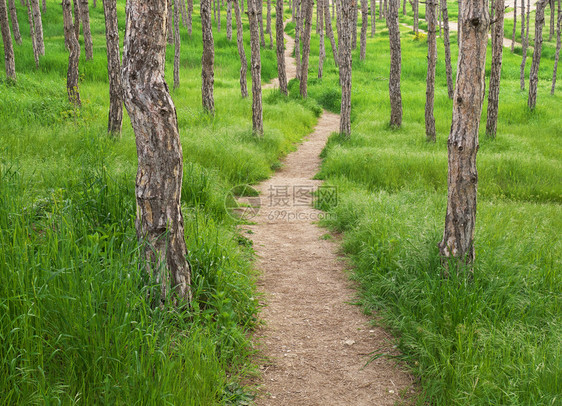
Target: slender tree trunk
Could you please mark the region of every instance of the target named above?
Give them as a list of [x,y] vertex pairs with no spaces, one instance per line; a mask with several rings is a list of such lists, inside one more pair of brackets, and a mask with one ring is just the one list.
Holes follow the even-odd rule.
[[276,0],[276,44],[277,58],[278,74],[279,86],[280,90],[284,95],[288,95],[287,82],[285,59],[284,31],[283,10],[283,0]]
[[387,18],[387,24],[389,33],[390,53],[391,62],[389,80],[389,87],[391,110],[390,126],[396,128],[400,127],[402,122],[402,110],[401,87],[400,83],[401,79],[401,45],[400,40],[399,15],[399,10],[400,0],[389,0],[389,14]]
[[120,49],[118,25],[116,6],[116,0],[103,0],[107,51],[110,104],[108,120],[108,133],[114,136],[119,136],[122,128],[123,107],[122,96],[121,69],[120,56]]
[[73,0],[74,12],[74,27],[73,27],[78,44],[79,44],[80,32],[80,8],[78,0]]
[[16,43],[16,44],[21,45],[22,43],[22,39],[19,27],[19,24],[17,16],[17,10],[15,4],[15,0],[9,0],[9,4],[8,4],[10,15],[12,25],[12,29],[14,34],[14,39]]
[[383,5],[384,3],[384,18],[386,19],[388,16],[388,1],[386,0],[384,0]]
[[448,97],[452,100],[454,91],[452,73],[451,51],[450,48],[450,35],[448,13],[447,0],[441,0],[443,21],[443,33],[444,49],[445,57],[446,77],[447,81]]
[[371,0],[371,37],[374,37],[376,33],[376,0]]
[[262,100],[261,77],[261,66],[259,27],[259,18],[261,14],[259,13],[258,8],[261,4],[259,4],[258,0],[248,0],[248,12],[250,27],[251,61],[252,91],[252,122],[254,134],[259,137],[263,136],[263,113]]
[[515,41],[516,37],[517,17],[517,0],[514,0],[514,24],[512,34],[512,38],[511,47],[510,49],[513,54],[514,51]]
[[228,40],[232,42],[232,0],[227,0],[227,6],[226,27],[226,35]]
[[212,4],[213,18],[215,22],[215,24],[217,23],[216,10],[216,0],[211,0]]
[[30,27],[30,34],[32,42],[32,46],[34,55],[34,57],[36,68],[39,68],[39,52],[37,42],[37,36],[36,36],[34,23],[33,16],[33,12],[31,7],[30,0],[26,0],[26,4],[28,15],[28,19]]
[[179,8],[180,8],[178,4],[179,0],[174,0],[174,62],[174,71],[173,75],[174,77],[174,81],[173,88],[176,89],[180,86],[180,77],[179,73],[180,67],[181,45],[181,40],[179,28],[179,23],[180,15]]
[[244,14],[244,0],[240,0],[240,5],[241,13]]
[[403,15],[407,15],[407,11],[406,8],[407,4],[407,0],[403,0],[403,5],[402,12],[403,10]]
[[296,78],[300,80],[301,65],[300,46],[300,40],[302,24],[303,8],[303,3],[307,0],[296,0],[297,4],[296,15],[295,38],[294,52],[296,64]]
[[84,40],[86,60],[91,60],[93,57],[93,45],[91,32],[90,28],[89,9],[88,0],[80,0],[80,8]]
[[556,49],[554,66],[553,73],[553,77],[551,91],[551,95],[554,95],[557,77],[557,71],[559,60],[562,43],[561,39],[562,13],[558,13],[557,26],[557,44]]
[[174,37],[173,16],[173,9],[172,0],[166,0],[167,4],[167,16],[166,23],[167,43],[169,44],[173,44],[174,42]]
[[366,45],[368,25],[368,7],[367,0],[361,0],[361,10],[362,22],[361,26],[360,49],[360,60],[365,60],[366,56]]
[[339,45],[340,53],[340,82],[342,89],[341,111],[340,118],[340,132],[349,138],[351,132],[351,100],[352,78],[352,59],[351,55],[352,35],[352,27],[354,19],[354,9],[356,6],[356,1],[345,1],[341,3],[342,20],[341,22],[342,30],[339,34],[340,41]]
[[555,29],[554,30],[555,24],[555,17],[556,13],[555,6],[555,2],[554,0],[550,0],[550,27],[549,38],[549,42],[553,40],[552,39],[554,35]]
[[318,77],[320,80],[323,76],[323,68],[324,62],[326,58],[325,44],[324,31],[324,14],[325,0],[317,0],[317,12],[318,18],[319,40],[320,44],[319,49],[319,60]]
[[187,0],[188,12],[188,17],[187,21],[188,29],[188,34],[191,38],[192,32],[192,26],[193,6],[193,0]]
[[209,113],[214,114],[215,107],[214,102],[213,88],[214,86],[214,44],[212,28],[211,11],[211,0],[201,0],[200,9],[202,28],[203,51],[202,60],[202,102],[204,110]]
[[492,54],[491,71],[488,98],[486,133],[490,138],[495,138],[497,130],[497,126],[500,86],[503,49],[504,23],[504,0],[495,0],[495,13],[496,19],[492,27],[493,45]]
[[527,55],[528,43],[528,34],[529,18],[530,6],[531,0],[527,0],[527,19],[525,24],[525,8],[523,4],[522,9],[521,33],[522,47],[522,61],[520,67],[520,89],[523,90],[525,89],[525,72]]
[[[96,0],[93,0],[93,7],[96,8],[97,6],[97,4]],[[43,0],[44,3],[46,0]]]
[[241,96],[244,98],[248,97],[247,84],[247,60],[244,47],[243,36],[243,27],[241,17],[241,11],[237,0],[232,0],[234,4],[235,16],[236,20],[237,42],[238,50],[241,63],[240,76]]
[[43,13],[46,13],[46,0],[42,0],[42,7]]
[[543,26],[545,22],[544,12],[547,4],[547,0],[539,0],[536,4],[535,34],[535,40],[532,65],[531,66],[529,84],[529,89],[528,106],[530,110],[533,110],[536,106],[538,79],[538,75],[543,41],[542,34]]
[[220,34],[221,28],[221,4],[219,0],[216,0],[217,20],[217,32],[219,32]]
[[260,43],[262,47],[266,47],[265,40],[263,18],[263,5],[262,0],[255,0],[255,4],[257,9],[259,22],[260,34]]
[[72,19],[72,6],[70,0],[62,0],[64,31],[66,41],[69,45],[69,60],[67,74],[67,92],[70,103],[71,103],[79,107],[81,103],[78,85],[79,74],[78,69],[80,50],[78,39],[75,34]]
[[453,101],[453,113],[451,129],[448,142],[448,198],[443,239],[439,244],[439,251],[446,270],[445,275],[452,271],[459,273],[468,266],[469,271],[474,260],[474,233],[476,213],[477,179],[476,157],[478,148],[478,132],[484,96],[486,54],[490,21],[486,0],[475,0],[471,2],[464,0],[462,6],[461,35],[457,79]]
[[269,35],[270,43],[269,45],[270,49],[273,49],[273,39],[271,23],[271,0],[267,0],[267,21],[266,30]]
[[335,41],[334,34],[332,29],[332,25],[329,8],[329,0],[322,0],[325,1],[324,8],[325,26],[326,30],[326,34],[330,42],[335,66],[338,67],[339,65],[338,56],[338,52],[337,47]]
[[14,52],[8,16],[8,11],[7,7],[6,0],[0,0],[0,23],[3,42],[4,48],[5,70],[7,78],[14,81],[16,80],[15,61]]
[[352,34],[352,48],[353,50],[357,49],[357,34],[358,14],[359,5],[356,3],[361,0],[348,0],[350,1],[354,1],[356,2],[355,6],[353,10],[354,14],[353,13]]
[[33,14],[34,28],[35,33],[37,50],[39,55],[45,55],[45,51],[43,35],[42,21],[40,8],[38,0],[31,0],[31,6]]
[[419,12],[419,0],[409,0],[413,10],[414,14],[414,22],[413,29],[414,33],[417,37],[418,34],[419,20],[419,15],[418,10]]
[[428,32],[427,36],[428,48],[427,88],[426,91],[425,118],[426,136],[428,141],[435,142],[436,138],[434,111],[435,74],[436,68],[437,55],[436,38],[436,19],[437,0],[428,0],[426,4],[426,13],[428,20]]
[[303,5],[303,12],[305,20],[305,24],[303,36],[303,52],[301,68],[300,81],[300,94],[302,98],[307,98],[307,89],[308,73],[310,50],[312,23],[314,4],[314,0],[304,0]]
[[161,0],[127,0],[127,27],[124,44],[123,72],[124,100],[136,138],[138,161],[136,184],[137,218],[136,222],[137,236],[141,248],[144,270],[151,278],[151,283],[160,284],[160,293],[151,298],[154,304],[169,302],[179,304],[191,301],[191,270],[186,258],[187,254],[180,200],[183,172],[183,155],[179,134],[176,110],[164,78],[166,39],[165,27],[167,16],[167,3]]
[[460,23],[463,19],[462,13],[463,11],[463,0],[458,0],[458,22],[457,41],[457,45],[460,45],[460,40],[462,33],[462,24]]
[[185,0],[180,0],[180,8],[182,24],[185,28],[187,25],[187,11],[186,4]]

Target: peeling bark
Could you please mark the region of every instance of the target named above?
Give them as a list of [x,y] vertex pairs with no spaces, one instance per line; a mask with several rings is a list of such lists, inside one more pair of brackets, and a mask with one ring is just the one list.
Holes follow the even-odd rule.
[[340,82],[342,89],[341,109],[340,120],[340,132],[349,138],[351,132],[351,101],[352,79],[352,59],[351,55],[352,35],[352,27],[354,19],[354,8],[358,7],[355,0],[346,1],[341,4],[341,22],[342,30],[339,34],[340,44],[339,42],[340,56]]
[[67,74],[67,92],[70,103],[71,103],[79,107],[81,103],[78,85],[78,80],[79,76],[78,67],[80,52],[80,47],[76,36],[74,30],[72,19],[71,0],[62,0],[63,17],[64,29],[64,33],[66,40],[69,45],[69,60]]
[[173,71],[174,81],[173,88],[175,89],[179,88],[180,84],[180,78],[179,74],[180,68],[181,44],[181,40],[179,28],[179,21],[180,17],[179,8],[178,4],[179,0],[174,0],[174,55],[174,73]]
[[90,26],[89,9],[88,0],[80,0],[80,9],[83,32],[86,60],[91,60],[93,57],[93,45]]
[[14,52],[11,34],[10,30],[6,0],[0,0],[0,21],[1,31],[3,42],[4,48],[5,70],[7,78],[14,81],[16,80],[15,61]]
[[258,0],[248,0],[248,14],[250,26],[251,61],[252,91],[252,126],[254,134],[259,137],[263,136],[263,113],[262,100],[261,77],[261,62],[259,38],[259,22],[258,20],[260,15],[257,9],[259,5]]
[[17,10],[15,4],[15,0],[9,0],[8,4],[10,15],[13,33],[14,33],[14,40],[16,44],[21,45],[22,43],[22,39],[19,27],[19,24],[17,16]]
[[284,33],[283,10],[283,0],[276,0],[276,44],[277,58],[278,74],[279,86],[280,90],[284,95],[288,95],[287,81],[285,61],[285,56]]
[[166,38],[167,3],[160,0],[127,0],[127,26],[124,44],[123,70],[124,100],[136,138],[138,161],[136,184],[137,217],[136,222],[137,237],[141,248],[144,272],[150,277],[150,284],[157,283],[160,287],[159,292],[150,298],[154,306],[169,302],[181,304],[191,301],[191,270],[186,258],[187,254],[180,200],[183,172],[183,156],[178,127],[176,110],[164,78]]
[[497,126],[501,73],[503,50],[504,22],[504,0],[495,0],[495,13],[496,19],[493,25],[492,30],[493,43],[491,69],[488,99],[486,134],[492,138],[496,137]]
[[557,71],[562,43],[561,38],[562,15],[562,13],[558,13],[557,26],[557,43],[555,56],[555,60],[553,72],[553,77],[551,90],[551,94],[554,96],[557,77]]
[[441,0],[443,21],[443,34],[444,48],[445,58],[446,74],[447,84],[448,96],[451,100],[453,98],[454,90],[452,74],[451,49],[450,51],[450,35],[448,14],[447,1],[445,0]]
[[366,57],[366,45],[368,25],[368,7],[367,0],[361,0],[361,12],[362,22],[361,26],[360,49],[360,60],[364,60]]
[[389,14],[387,18],[387,24],[389,32],[390,54],[391,62],[389,80],[389,88],[391,108],[390,126],[396,128],[400,127],[402,122],[402,110],[401,87],[400,83],[401,79],[401,52],[400,33],[398,12],[400,0],[390,0],[389,10]]
[[535,40],[533,58],[529,78],[529,89],[528,106],[530,110],[533,110],[536,106],[538,79],[538,75],[542,50],[542,45],[543,41],[542,34],[543,26],[545,22],[544,12],[547,4],[547,0],[541,0],[536,3],[535,33]]
[[116,0],[103,0],[103,4],[105,20],[106,43],[107,47],[108,71],[110,102],[108,121],[108,133],[114,136],[119,136],[122,128],[123,107],[122,96],[121,69],[120,56],[120,49],[117,14],[116,7]]
[[329,0],[323,0],[325,2],[324,6],[325,28],[326,34],[330,42],[332,50],[334,61],[335,66],[338,67],[339,65],[338,56],[338,52],[334,36],[329,8]]
[[426,91],[425,118],[425,124],[427,141],[431,142],[435,142],[436,138],[434,111],[435,75],[437,58],[436,35],[436,19],[437,0],[428,0],[426,4],[426,15],[428,19],[428,32],[427,36],[428,50],[428,58],[427,78],[426,82],[427,86]]
[[204,110],[209,113],[214,114],[215,107],[214,102],[213,87],[214,89],[214,44],[212,28],[211,11],[211,0],[201,0],[200,9],[202,28],[203,54],[202,57],[202,102]]

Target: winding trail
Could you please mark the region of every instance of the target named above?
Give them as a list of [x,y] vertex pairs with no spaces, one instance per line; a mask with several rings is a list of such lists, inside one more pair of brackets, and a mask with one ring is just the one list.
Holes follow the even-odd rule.
[[[285,158],[283,167],[270,179],[257,186],[261,196],[261,208],[252,225],[244,226],[241,231],[251,238],[258,259],[256,266],[262,272],[257,284],[264,295],[265,306],[261,315],[266,324],[255,333],[262,357],[259,361],[261,373],[257,405],[394,405],[413,386],[411,377],[386,358],[379,358],[366,366],[371,352],[384,352],[395,353],[392,337],[381,328],[371,326],[359,307],[351,304],[357,296],[345,272],[346,264],[337,253],[338,245],[315,223],[324,213],[311,207],[312,196],[310,191],[321,186],[321,181],[311,180],[320,168],[321,160],[319,156],[331,133],[339,131],[339,116],[325,111],[315,129],[294,152]],[[296,74],[295,62],[291,55],[293,40],[286,35],[287,45],[286,60],[289,81]],[[331,196],[332,188],[319,189]],[[274,82],[266,87],[276,87]]]

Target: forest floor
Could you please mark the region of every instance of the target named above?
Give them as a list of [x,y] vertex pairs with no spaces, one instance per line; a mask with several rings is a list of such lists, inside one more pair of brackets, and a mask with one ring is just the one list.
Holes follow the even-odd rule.
[[[388,358],[378,358],[369,363],[372,352],[395,354],[394,338],[380,327],[373,327],[366,315],[355,305],[356,293],[345,271],[347,264],[337,253],[339,244],[315,223],[325,214],[311,206],[313,199],[335,198],[336,190],[322,188],[321,181],[313,180],[320,168],[321,160],[320,155],[330,135],[339,130],[339,115],[324,111],[313,133],[309,135],[299,147],[284,160],[282,168],[273,177],[256,186],[261,198],[260,213],[252,220],[256,222],[242,230],[252,239],[257,258],[257,267],[261,273],[258,283],[265,304],[261,317],[265,323],[255,334],[260,350],[259,364],[261,372],[257,405],[373,405],[392,405],[413,391],[413,378]],[[294,43],[292,38],[285,34],[288,80],[292,79],[296,73],[295,61],[291,53]],[[278,85],[275,81],[264,87],[273,87]]]

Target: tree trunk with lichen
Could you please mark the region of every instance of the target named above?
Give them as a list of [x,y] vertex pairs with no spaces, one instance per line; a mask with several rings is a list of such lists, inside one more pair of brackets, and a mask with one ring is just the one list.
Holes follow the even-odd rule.
[[248,0],[248,14],[250,29],[251,59],[252,93],[252,126],[254,134],[259,137],[263,136],[263,113],[262,100],[261,77],[261,60],[259,25],[259,18],[261,14],[259,13],[258,8],[260,5],[258,0]]
[[277,61],[278,73],[279,89],[284,95],[288,95],[287,81],[285,59],[284,31],[283,12],[283,0],[276,0],[276,43]]
[[105,20],[105,25],[107,52],[110,104],[108,120],[108,133],[115,136],[119,136],[122,128],[123,107],[122,98],[121,65],[120,60],[120,49],[117,14],[116,7],[116,0],[103,0],[103,4]]
[[191,269],[186,259],[187,253],[180,199],[183,173],[183,156],[178,127],[176,110],[164,78],[166,35],[167,3],[161,0],[128,0],[126,8],[127,26],[124,44],[123,72],[124,100],[136,138],[138,161],[136,184],[137,217],[136,222],[137,237],[141,248],[142,269],[149,278],[150,285],[157,284],[160,288],[150,296],[151,303],[156,306],[165,303],[184,304],[191,300]]
[[16,80],[15,61],[14,52],[9,22],[7,5],[5,0],[0,0],[0,21],[1,31],[3,42],[4,48],[5,70],[7,78],[14,81]]
[[402,118],[401,79],[401,48],[400,37],[399,16],[398,16],[400,0],[389,0],[389,14],[387,17],[387,24],[389,33],[390,53],[391,62],[389,80],[389,89],[391,108],[390,126],[394,128],[400,127],[402,122]]
[[448,198],[443,238],[439,245],[439,250],[445,270],[445,276],[454,271],[458,274],[467,268],[470,272],[475,255],[474,245],[477,193],[477,177],[476,158],[478,147],[478,133],[484,97],[486,55],[490,22],[487,0],[474,0],[473,2],[463,1],[462,5],[461,34],[457,79],[453,101],[453,114],[450,134],[448,141]]
[[93,57],[93,45],[91,31],[90,26],[89,9],[88,0],[80,0],[80,9],[83,32],[86,60],[91,60]]
[[356,6],[356,0],[351,0],[342,2],[341,7],[341,33],[339,33],[340,43],[340,84],[342,89],[340,123],[340,133],[347,137],[351,135],[351,101],[352,79],[352,59],[351,55],[352,37],[352,28],[354,20],[354,9]]
[[14,34],[14,40],[16,44],[21,45],[22,43],[22,39],[19,27],[19,24],[17,14],[17,10],[15,4],[15,0],[9,0],[8,2],[8,6],[12,25],[12,29]]
[[201,0],[200,9],[202,28],[203,54],[202,55],[202,102],[204,110],[209,113],[214,114],[215,107],[214,102],[214,43],[212,30],[211,9],[211,0]]
[[437,20],[436,16],[437,4],[437,0],[428,0],[426,4],[426,13],[428,21],[428,31],[427,35],[428,51],[428,61],[426,85],[425,123],[427,141],[435,142],[436,138],[436,134],[434,112],[435,75],[437,58],[436,33],[436,26]]
[[64,35],[69,46],[69,60],[67,74],[67,92],[69,101],[76,106],[80,107],[81,103],[78,85],[79,76],[78,67],[80,52],[80,46],[74,30],[72,16],[72,8],[70,0],[62,0]]
[[238,0],[230,0],[233,2],[235,12],[237,37],[237,45],[240,59],[241,63],[240,76],[241,96],[244,98],[248,97],[247,84],[247,60],[244,47],[243,36],[243,27],[241,17],[241,11],[239,5]]
[[503,49],[504,23],[504,0],[495,0],[495,19],[492,29],[492,34],[493,40],[491,70],[488,97],[486,132],[487,136],[495,139],[497,128],[500,86]]
[[536,107],[538,79],[538,75],[541,57],[543,40],[542,36],[543,26],[545,22],[545,18],[544,14],[547,3],[547,0],[541,0],[536,3],[535,33],[535,40],[533,58],[529,78],[529,89],[528,106],[531,111]]

